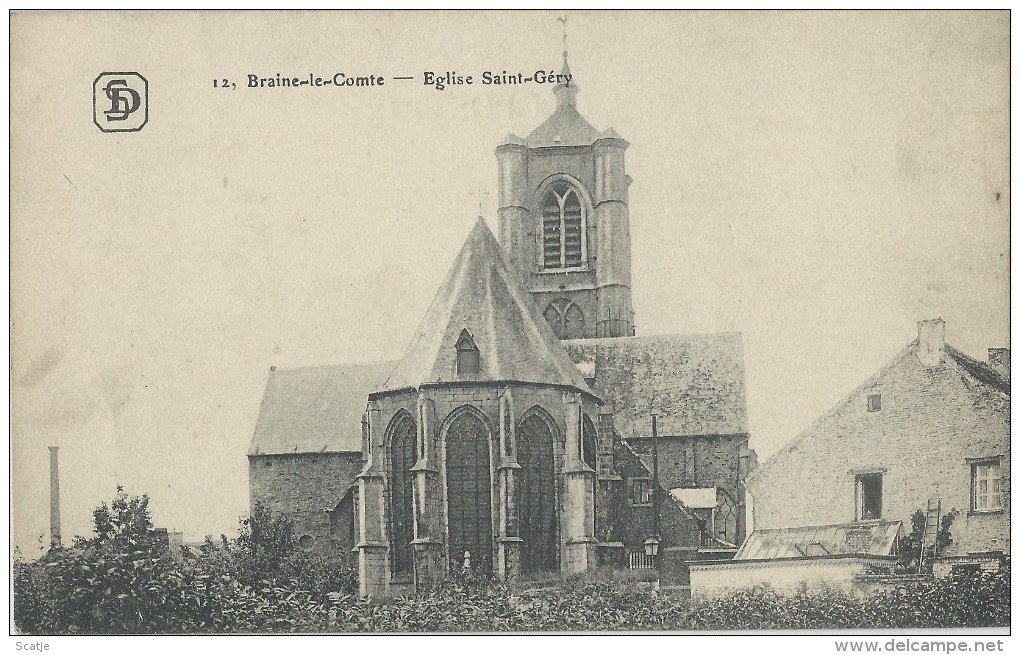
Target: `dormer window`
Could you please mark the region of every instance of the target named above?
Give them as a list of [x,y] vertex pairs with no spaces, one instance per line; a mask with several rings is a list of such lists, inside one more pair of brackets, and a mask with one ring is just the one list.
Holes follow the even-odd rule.
[[576,189],[566,182],[555,183],[546,193],[541,203],[542,229],[543,267],[547,269],[561,269],[580,268],[586,260],[587,252],[584,230],[585,219],[582,202]]
[[469,331],[465,328],[461,332],[456,345],[457,358],[456,361],[456,373],[459,375],[471,375],[478,374],[480,370],[480,353]]

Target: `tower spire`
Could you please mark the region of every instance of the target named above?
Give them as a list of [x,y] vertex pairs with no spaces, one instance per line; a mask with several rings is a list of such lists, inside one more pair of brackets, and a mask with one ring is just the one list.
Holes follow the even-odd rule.
[[576,97],[578,90],[570,71],[568,61],[567,34],[567,16],[565,13],[562,17],[558,17],[557,21],[562,23],[563,27],[563,65],[560,73],[566,81],[557,83],[554,88],[554,92],[557,98],[557,109],[563,109],[569,107],[576,107]]

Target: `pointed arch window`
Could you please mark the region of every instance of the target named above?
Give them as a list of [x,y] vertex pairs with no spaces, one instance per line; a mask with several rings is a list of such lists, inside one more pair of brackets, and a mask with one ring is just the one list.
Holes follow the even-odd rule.
[[585,337],[585,317],[580,308],[574,303],[566,299],[561,298],[553,301],[548,305],[543,314],[546,319],[559,339],[579,339]]
[[582,423],[582,433],[580,457],[583,462],[590,468],[597,471],[597,441],[596,430],[594,424],[588,415],[584,413]]
[[578,191],[567,182],[557,182],[550,187],[543,197],[541,202],[543,267],[547,269],[566,269],[582,267],[587,260],[587,247],[585,235],[585,212]]
[[412,469],[417,460],[416,444],[417,440],[417,426],[409,415],[403,413],[394,418],[389,431],[389,491],[391,543],[391,552],[393,573],[399,575],[413,572],[414,509],[414,483]]
[[456,373],[459,375],[475,375],[479,373],[480,369],[480,353],[469,331],[465,327],[460,334],[456,346],[457,357],[456,360]]
[[717,505],[714,512],[713,521],[713,529],[716,536],[730,543],[736,543],[737,533],[737,508],[736,504],[730,495],[720,487],[717,491]]

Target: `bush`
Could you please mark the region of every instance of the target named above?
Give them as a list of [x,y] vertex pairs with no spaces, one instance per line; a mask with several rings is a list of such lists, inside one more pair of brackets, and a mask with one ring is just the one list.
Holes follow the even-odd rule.
[[692,603],[679,596],[655,592],[650,584],[614,575],[574,578],[545,589],[521,590],[492,578],[458,570],[426,594],[376,603],[357,598],[356,573],[338,558],[305,553],[294,547],[292,523],[260,509],[241,523],[241,537],[221,548],[208,539],[198,556],[176,559],[149,521],[146,497],[131,498],[120,489],[114,501],[95,510],[96,534],[65,550],[53,550],[35,563],[13,562],[14,621],[21,632],[37,634],[340,632],[470,632],[940,628],[1007,626],[1010,618],[1009,571],[955,575],[948,579],[906,584],[862,598],[839,591],[801,592],[786,597],[765,586],[741,591],[713,600]]

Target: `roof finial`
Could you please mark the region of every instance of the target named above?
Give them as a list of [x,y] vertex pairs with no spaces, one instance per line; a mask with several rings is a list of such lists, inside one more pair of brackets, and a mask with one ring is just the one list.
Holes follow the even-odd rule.
[[557,103],[558,109],[565,109],[569,107],[574,107],[576,103],[575,97],[578,90],[571,74],[568,62],[567,37],[567,15],[566,14],[556,19],[563,24],[563,65],[558,83],[554,87],[554,92],[557,97]]
[[482,188],[479,188],[479,190],[468,194],[472,196],[477,196],[478,200],[478,218],[483,218],[483,197],[486,198],[490,195],[489,192]]
[[566,13],[561,17],[557,17],[557,21],[563,23],[563,50],[564,66],[568,65],[567,64],[568,51],[567,44],[567,23],[568,17]]

